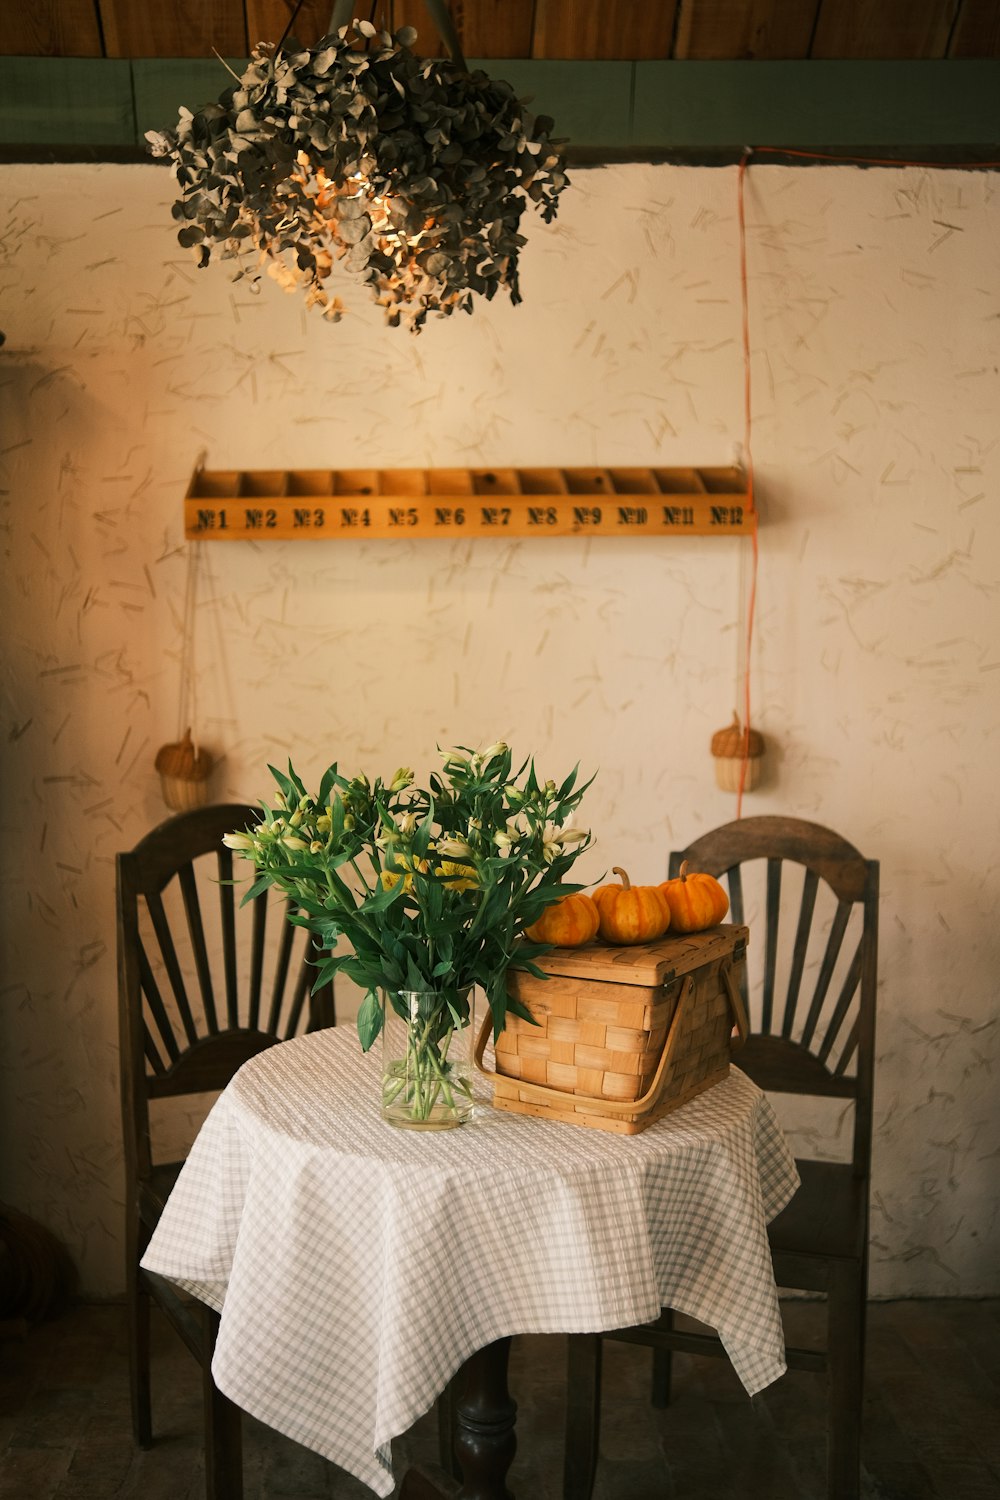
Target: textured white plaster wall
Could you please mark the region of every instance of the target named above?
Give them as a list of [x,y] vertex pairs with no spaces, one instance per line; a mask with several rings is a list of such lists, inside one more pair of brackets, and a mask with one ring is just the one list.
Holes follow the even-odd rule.
[[[633,166],[578,173],[556,226],[530,225],[521,309],[497,303],[409,338],[352,295],[350,318],[330,328],[270,284],[255,298],[214,267],[199,273],[172,239],[170,177],[156,166],[0,167],[0,479],[4,503],[3,966],[0,976],[0,1197],[45,1222],[68,1242],[92,1293],[122,1288],[112,858],[165,814],[151,759],[176,733],[186,559],[180,499],[201,451],[210,467],[731,462],[743,429],[735,171]],[[873,1288],[878,1294],[998,1292],[996,931],[1000,410],[1000,196],[996,175],[908,169],[754,167],[747,183],[756,462],[763,522],[753,678],[757,721],[773,745],[768,779],[744,810],[796,814],[830,824],[883,864],[883,889]],[[600,838],[587,875],[623,862],[638,880],[662,878],[668,848],[734,816],[734,799],[716,790],[707,741],[733,709],[744,543],[731,539],[652,541],[523,540],[204,545],[195,643],[201,736],[226,758],[212,788],[219,799],[265,793],[265,764],[290,754],[308,779],[335,757],[348,769],[428,768],[437,743],[511,741],[555,775],[577,760],[600,773],[587,809]]]

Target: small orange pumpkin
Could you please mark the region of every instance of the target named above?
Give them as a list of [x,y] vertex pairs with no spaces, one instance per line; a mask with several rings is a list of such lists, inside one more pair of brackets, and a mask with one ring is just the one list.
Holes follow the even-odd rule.
[[670,911],[660,886],[632,886],[626,872],[618,866],[612,872],[621,877],[621,884],[603,886],[595,892],[594,899],[599,911],[599,935],[605,942],[615,945],[623,945],[650,942],[663,935],[670,924]]
[[722,921],[729,909],[729,898],[720,883],[711,875],[694,872],[688,873],[688,861],[683,861],[677,877],[664,883],[660,887],[669,908],[673,929],[682,932],[698,932],[714,926]]
[[567,894],[547,907],[533,925],[524,930],[527,938],[534,942],[549,943],[559,947],[578,947],[590,941],[597,935],[599,923],[599,912],[593,898],[584,892]]

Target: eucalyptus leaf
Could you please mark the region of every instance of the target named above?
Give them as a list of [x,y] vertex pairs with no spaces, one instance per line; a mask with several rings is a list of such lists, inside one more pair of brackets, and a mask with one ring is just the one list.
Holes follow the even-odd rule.
[[338,228],[338,236],[345,244],[353,246],[364,239],[370,233],[372,226],[371,220],[365,212],[355,216],[346,216],[341,218]]

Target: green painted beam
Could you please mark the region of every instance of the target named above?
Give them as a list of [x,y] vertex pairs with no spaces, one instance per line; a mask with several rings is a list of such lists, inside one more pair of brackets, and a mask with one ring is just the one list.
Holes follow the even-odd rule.
[[30,146],[96,146],[119,147],[135,145],[135,122],[132,93],[132,72],[128,60],[14,57],[0,59],[0,143]]
[[575,146],[621,148],[632,144],[631,109],[634,63],[612,61],[567,61],[495,59],[491,60],[469,60],[469,68],[479,68],[511,84],[521,98],[530,99],[530,110],[554,117],[556,137],[567,137]]
[[[570,161],[625,160],[661,156],[717,158],[747,145],[807,149],[880,147],[905,154],[907,147],[935,151],[942,160],[1000,155],[1000,61],[888,62],[570,62],[504,60],[470,62],[508,80],[536,112],[554,116],[557,134],[570,138]],[[140,60],[0,58],[0,159],[70,159],[73,155],[120,160],[123,151],[145,159],[144,131],[174,125],[181,104],[194,108],[216,98],[231,80],[221,60],[149,59]]]
[[1000,61],[889,62],[853,61],[763,62],[643,62],[635,64],[635,94],[630,146],[652,148],[706,148],[742,145],[803,147],[827,145],[980,146],[1000,143]]
[[141,144],[147,130],[171,128],[176,124],[180,106],[185,105],[193,111],[218,96],[235,81],[227,68],[240,75],[247,65],[247,60],[226,59],[226,63],[215,57],[208,59],[136,59],[132,61],[135,109],[135,136]]

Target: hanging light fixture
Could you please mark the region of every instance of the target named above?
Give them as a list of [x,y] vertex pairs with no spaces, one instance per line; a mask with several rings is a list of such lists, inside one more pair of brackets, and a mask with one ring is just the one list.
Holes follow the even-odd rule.
[[423,59],[412,50],[418,34],[408,25],[392,34],[365,20],[341,21],[352,2],[334,4],[329,33],[311,48],[299,45],[289,34],[301,5],[299,0],[281,42],[256,46],[246,73],[215,102],[193,112],[182,108],[176,130],[146,133],[153,155],[170,157],[181,194],[173,206],[179,241],[205,267],[214,254],[228,263],[231,277],[258,283],[262,266],[288,291],[299,291],[331,321],[339,321],[344,307],[328,285],[336,268],[366,284],[392,327],[402,322],[418,333],[429,315],[473,310],[473,296],[492,298],[501,287],[519,303],[520,219],[529,200],[551,222],[567,180],[551,118],[530,116],[510,85],[466,68],[446,0],[426,1],[451,56]]

